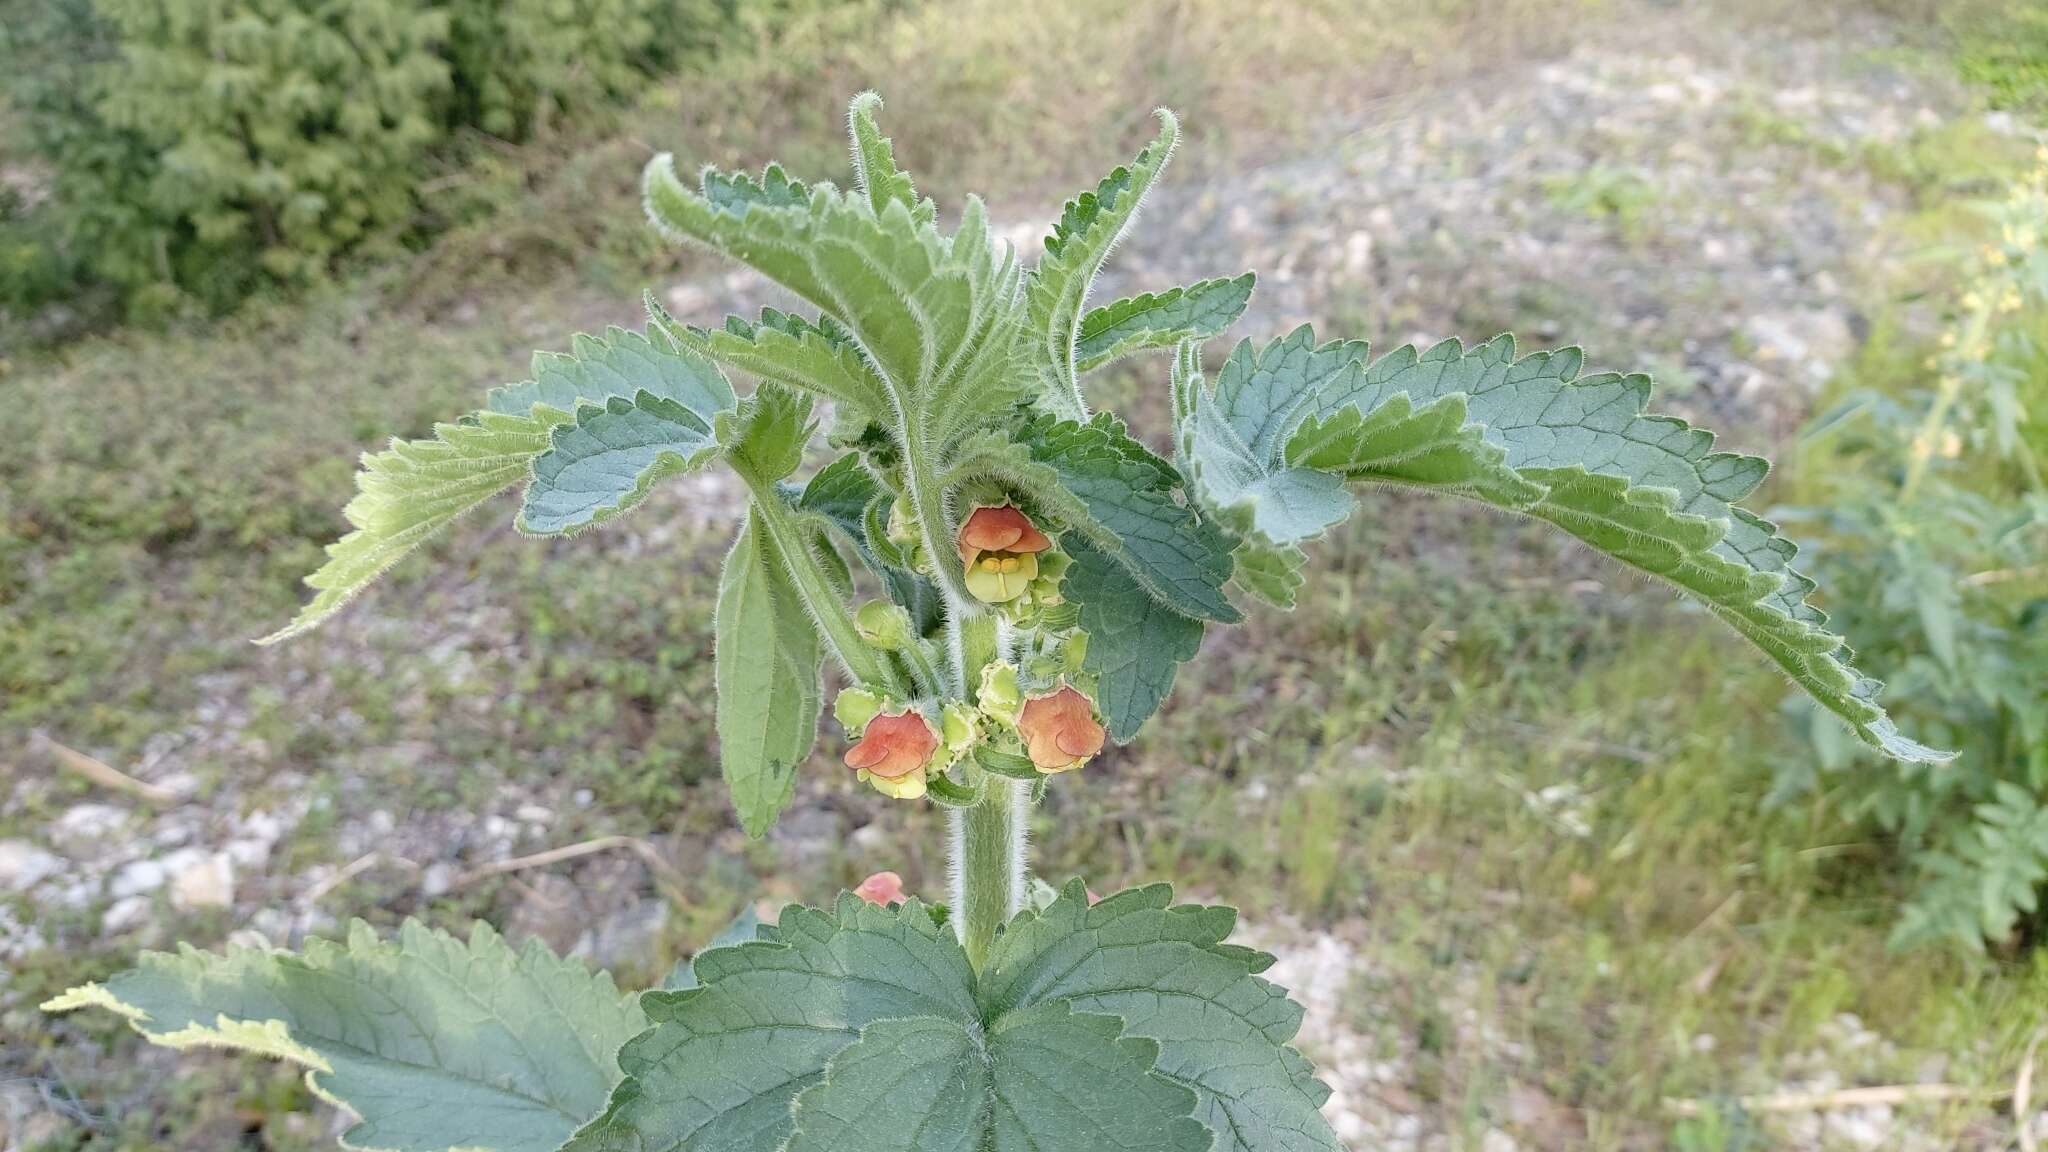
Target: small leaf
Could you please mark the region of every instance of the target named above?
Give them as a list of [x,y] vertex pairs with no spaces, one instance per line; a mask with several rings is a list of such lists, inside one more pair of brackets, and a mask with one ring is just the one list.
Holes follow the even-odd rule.
[[583,405],[577,410],[575,422],[554,427],[548,451],[536,457],[517,523],[519,530],[534,535],[563,535],[606,522],[641,504],[655,483],[696,469],[717,456],[719,449],[707,420],[678,403],[643,390],[632,398],[613,396],[603,406]]
[[764,380],[821,396],[869,421],[886,419],[891,411],[888,389],[861,355],[853,340],[829,317],[814,322],[767,307],[756,324],[732,315],[722,327],[714,329],[675,326],[671,329],[677,341],[718,362]]
[[1147,293],[1089,311],[1082,319],[1076,342],[1077,371],[1086,373],[1141,350],[1172,347],[1185,340],[1205,340],[1220,335],[1243,313],[1255,285],[1255,273],[1247,272],[1235,278],[1205,280],[1157,294]]
[[738,408],[720,416],[715,431],[716,440],[725,450],[732,467],[755,484],[764,488],[794,473],[802,464],[804,451],[815,429],[810,420],[813,405],[812,396],[771,381],[765,381]]
[[715,707],[721,769],[744,830],[752,837],[764,836],[793,795],[797,770],[814,746],[821,696],[822,645],[756,515],[751,513],[727,557],[721,574],[714,630]]
[[1069,541],[1065,545],[1074,561],[1064,584],[1068,598],[1080,603],[1080,627],[1089,635],[1082,668],[1098,677],[1096,699],[1112,739],[1127,744],[1170,692],[1180,664],[1199,652],[1204,627],[1201,621],[1178,613],[1160,603],[1119,564],[1083,541]]
[[872,206],[879,213],[893,201],[911,210],[913,219],[921,223],[931,223],[937,212],[931,200],[919,200],[910,177],[897,168],[891,141],[881,133],[874,114],[884,106],[879,94],[869,90],[854,97],[849,110],[849,131],[859,186],[865,191]]
[[1234,553],[1236,564],[1234,582],[1246,592],[1278,608],[1293,609],[1297,594],[1304,582],[1303,571],[1307,558],[1300,548],[1291,545],[1273,546],[1247,540],[1241,542]]
[[598,1113],[620,1076],[614,1054],[647,1022],[633,999],[575,960],[558,959],[536,940],[516,952],[480,923],[466,943],[408,920],[395,940],[381,941],[359,920],[344,944],[312,939],[302,955],[238,948],[219,955],[184,948],[179,954],[144,953],[137,968],[66,993],[43,1006],[48,1012],[100,1006],[122,1014],[149,1041],[176,1048],[228,1047],[302,1064],[314,1092],[361,1118],[343,1137],[346,1147],[404,1152],[487,1149],[497,1152],[553,1152],[582,1123]]

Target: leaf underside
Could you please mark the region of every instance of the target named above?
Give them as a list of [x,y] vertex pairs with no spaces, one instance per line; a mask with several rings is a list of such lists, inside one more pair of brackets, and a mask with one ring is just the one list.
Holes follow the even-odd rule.
[[633,997],[619,994],[608,976],[554,955],[536,940],[516,952],[480,923],[466,942],[408,920],[394,940],[378,940],[367,924],[354,923],[346,943],[310,940],[303,955],[233,947],[224,955],[183,948],[178,954],[144,953],[137,968],[66,993],[42,1006],[50,1012],[100,1006],[118,1013],[149,1041],[177,1048],[224,1047],[292,1061],[307,1068],[307,1082],[317,1094],[361,1118],[343,1137],[346,1147],[408,1152],[485,1148],[503,1152],[554,1152],[604,1101],[621,1078],[614,1055],[647,1021]]
[[714,627],[715,707],[721,769],[744,830],[753,837],[764,836],[793,795],[798,767],[808,756],[815,741],[821,694],[822,644],[765,532],[750,513],[726,559],[721,575]]
[[1339,519],[1349,497],[1332,482],[1390,483],[1460,495],[1549,522],[1598,550],[1693,595],[1873,746],[1901,761],[1939,762],[1949,756],[1900,735],[1876,701],[1881,685],[1853,670],[1844,640],[1826,629],[1826,615],[1805,601],[1815,584],[1789,566],[1797,548],[1768,522],[1735,504],[1761,484],[1769,466],[1760,458],[1712,451],[1713,435],[1672,417],[1644,414],[1651,383],[1645,375],[1580,374],[1584,356],[1575,348],[1516,357],[1512,336],[1466,349],[1453,339],[1420,352],[1408,346],[1373,360],[1362,342],[1318,344],[1306,326],[1260,349],[1240,342],[1183,427],[1197,499],[1231,529],[1258,547],[1287,548],[1313,538]]

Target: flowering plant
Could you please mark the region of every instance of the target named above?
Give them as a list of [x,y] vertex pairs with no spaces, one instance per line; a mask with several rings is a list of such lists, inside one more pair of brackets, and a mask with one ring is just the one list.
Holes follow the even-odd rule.
[[[1737,504],[1764,479],[1762,459],[1712,451],[1711,434],[1645,411],[1647,377],[1583,372],[1577,349],[1517,355],[1512,337],[1371,356],[1362,341],[1319,342],[1306,326],[1266,345],[1239,342],[1210,380],[1199,349],[1242,314],[1254,283],[1249,273],[1088,307],[1089,286],[1175,150],[1173,116],[1134,160],[1067,204],[1033,267],[992,235],[981,202],[969,199],[950,234],[896,163],[867,93],[850,110],[857,187],[803,184],[772,165],[757,177],[708,169],[691,189],[662,155],[645,172],[646,209],[658,229],[747,263],[818,311],[691,327],[649,302],[646,332],[611,331],[535,359],[533,379],[494,390],[481,411],[365,458],[348,534],[309,581],[317,595],[277,640],[316,625],[421,540],[499,491],[523,484],[522,531],[574,534],[631,510],[663,479],[721,462],[750,494],[719,585],[715,663],[721,765],[743,828],[761,836],[787,804],[816,738],[826,664],[845,681],[833,702],[847,769],[887,796],[951,809],[952,888],[944,905],[925,904],[884,873],[825,909],[789,907],[773,925],[744,923],[654,991],[634,996],[533,944],[516,953],[482,926],[465,943],[412,923],[387,942],[363,927],[303,952],[145,955],[138,970],[65,994],[49,1007],[107,1006],[166,1045],[233,1045],[304,1063],[314,1088],[360,1115],[351,1143],[389,1149],[966,1150],[1261,1152],[1339,1148],[1318,1108],[1329,1094],[1290,1043],[1302,1012],[1259,974],[1273,958],[1231,943],[1232,909],[1175,904],[1162,884],[1093,899],[1078,879],[1055,891],[1030,878],[1026,817],[1051,781],[1139,732],[1212,626],[1237,623],[1251,604],[1293,605],[1311,542],[1353,513],[1353,485],[1395,484],[1473,499],[1542,520],[1698,599],[1872,746],[1904,761],[1942,758],[1897,732],[1789,563],[1795,547]],[[1092,413],[1081,380],[1108,363],[1153,349],[1169,353],[1173,427],[1160,454],[1111,413]],[[826,404],[834,457],[800,483]],[[724,370],[753,379],[742,396]]]

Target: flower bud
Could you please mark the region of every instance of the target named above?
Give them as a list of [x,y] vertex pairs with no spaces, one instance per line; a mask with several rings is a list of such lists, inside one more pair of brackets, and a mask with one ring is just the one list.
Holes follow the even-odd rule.
[[951,701],[946,704],[941,717],[942,740],[947,754],[946,761],[948,765],[956,761],[973,747],[979,733],[977,714],[962,701]]
[[956,542],[969,592],[986,603],[999,604],[1012,601],[1023,595],[1040,573],[1039,554],[1051,549],[1053,543],[1020,510],[1008,505],[997,507],[977,507],[961,525]]
[[913,799],[923,796],[926,790],[926,770],[941,741],[925,717],[913,708],[899,713],[885,713],[870,719],[861,738],[846,751],[843,761],[858,772],[860,779],[887,795],[901,799]]
[[976,698],[981,711],[991,718],[1007,726],[1015,727],[1023,702],[1017,668],[1010,663],[999,661],[984,666]]
[[841,690],[835,698],[833,706],[833,716],[849,734],[862,731],[875,716],[882,710],[884,702],[880,696],[866,689],[850,687]]
[[1073,687],[1064,685],[1055,692],[1025,700],[1016,726],[1025,743],[1028,757],[1040,772],[1049,774],[1067,771],[1084,764],[1102,749],[1106,736],[1104,728],[1095,720],[1091,702]]
[[855,628],[863,640],[878,649],[885,651],[898,651],[915,641],[914,630],[908,611],[899,605],[883,600],[873,600],[861,605],[854,615]]

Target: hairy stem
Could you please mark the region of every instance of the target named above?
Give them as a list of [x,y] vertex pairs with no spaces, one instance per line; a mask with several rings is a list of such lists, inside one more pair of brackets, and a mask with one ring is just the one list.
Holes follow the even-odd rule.
[[982,800],[971,808],[951,810],[952,900],[953,923],[972,964],[978,971],[985,962],[999,929],[1023,907],[1028,820],[1031,798],[1029,783],[990,775]]
[[898,690],[897,676],[877,652],[861,639],[848,606],[842,601],[817,559],[790,509],[771,484],[758,484],[749,478],[753,509],[807,610],[837,662],[860,684]]

